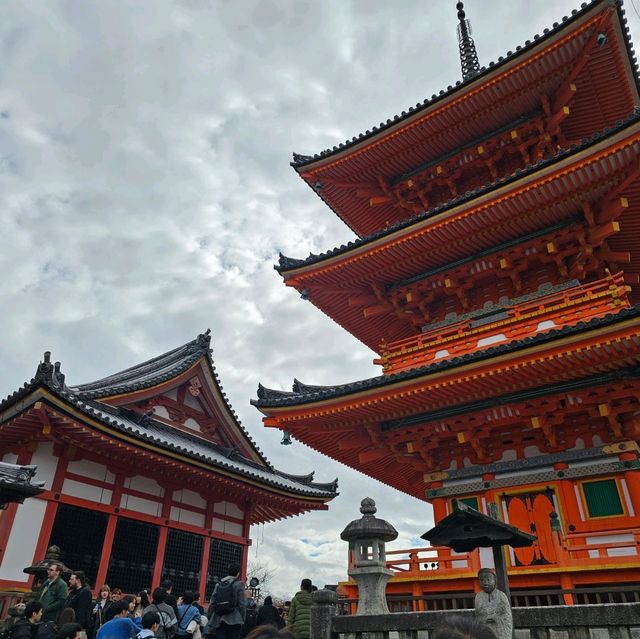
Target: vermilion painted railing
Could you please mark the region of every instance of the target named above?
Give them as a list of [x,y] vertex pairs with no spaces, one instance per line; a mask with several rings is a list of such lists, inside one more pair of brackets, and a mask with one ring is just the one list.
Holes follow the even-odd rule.
[[386,550],[386,567],[398,573],[423,573],[437,570],[439,574],[468,572],[480,569],[476,553],[455,553],[448,548],[440,547],[425,547],[416,549]]
[[[637,563],[640,555],[640,529],[614,529],[605,531],[562,534],[558,532],[552,533],[557,560],[555,564],[560,571],[563,566],[606,563],[607,565]],[[443,547],[424,547],[412,549],[386,550],[386,567],[404,577],[409,574],[422,575],[437,570],[439,575],[460,576],[475,572],[481,567],[477,552],[461,553],[454,553],[451,549]],[[509,573],[529,570],[532,566],[509,566]],[[626,539],[619,540],[620,536]]]
[[499,319],[480,326],[475,325],[479,318],[471,318],[429,331],[413,337],[383,344],[380,349],[381,358],[375,363],[381,363],[385,373],[392,373],[437,361],[441,361],[547,330],[568,326],[629,307],[627,296],[630,289],[624,282],[623,272],[589,284],[576,286],[514,306],[508,306],[501,310]]

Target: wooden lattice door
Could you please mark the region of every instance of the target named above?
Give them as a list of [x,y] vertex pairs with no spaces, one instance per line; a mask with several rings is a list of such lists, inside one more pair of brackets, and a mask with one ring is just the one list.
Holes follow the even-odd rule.
[[529,533],[536,535],[538,539],[531,547],[513,549],[512,557],[515,561],[516,566],[556,564],[557,560],[553,544],[550,523],[550,513],[556,510],[554,503],[554,495],[552,490],[507,495],[503,498],[509,524]]

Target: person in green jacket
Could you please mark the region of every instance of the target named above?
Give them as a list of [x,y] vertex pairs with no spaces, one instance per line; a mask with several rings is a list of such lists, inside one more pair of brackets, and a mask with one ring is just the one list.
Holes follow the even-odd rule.
[[61,577],[61,570],[59,564],[52,563],[48,566],[47,573],[48,577],[41,589],[39,595],[39,600],[43,607],[42,622],[50,621],[55,623],[64,606],[67,596],[67,586]]
[[294,631],[300,639],[309,639],[310,635],[310,623],[311,609],[314,604],[311,597],[312,587],[312,580],[304,578],[301,583],[301,589],[292,599],[288,615],[288,627]]

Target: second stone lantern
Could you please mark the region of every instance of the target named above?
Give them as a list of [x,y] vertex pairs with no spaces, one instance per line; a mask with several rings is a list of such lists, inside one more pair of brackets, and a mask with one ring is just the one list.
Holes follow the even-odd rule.
[[353,565],[347,573],[357,582],[359,595],[356,615],[381,614],[389,613],[386,598],[386,585],[393,572],[386,567],[385,542],[395,540],[398,534],[395,528],[386,521],[375,517],[377,510],[374,499],[366,498],[362,500],[360,510],[362,518],[355,520],[348,524],[341,534],[341,539],[349,543],[349,549],[354,558]]

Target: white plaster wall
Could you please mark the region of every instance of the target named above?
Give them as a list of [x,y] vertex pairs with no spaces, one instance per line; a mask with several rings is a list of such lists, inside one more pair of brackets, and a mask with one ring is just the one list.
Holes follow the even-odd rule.
[[45,481],[45,488],[50,491],[58,462],[58,458],[53,454],[53,442],[39,442],[36,450],[32,457],[30,464],[37,466],[37,471],[33,481]]
[[482,548],[482,546],[479,550],[480,566],[483,568],[495,568],[493,553],[491,548]]
[[88,500],[98,503],[106,504],[110,504],[112,495],[112,491],[108,489],[104,489],[96,486],[75,481],[67,478],[64,481],[62,490],[63,494]]
[[184,490],[175,491],[173,494],[173,501],[179,502],[200,508],[206,508],[206,501],[201,495],[194,491],[183,489]]
[[164,497],[164,489],[153,479],[141,476],[136,476],[125,479],[124,484],[124,488],[129,488],[158,497]]
[[217,502],[214,506],[214,512],[232,517],[240,518],[244,518],[244,513],[237,505],[230,502],[222,501],[224,502]]
[[13,464],[16,464],[18,456],[12,453],[6,453],[1,459],[2,462]]
[[197,411],[202,413],[202,409],[198,401],[188,392],[185,395],[184,404]]
[[147,514],[158,517],[161,516],[162,510],[162,503],[156,502],[135,496],[126,494],[123,494],[121,499],[120,506],[121,508],[133,511]]
[[214,530],[228,534],[239,536],[242,536],[243,532],[243,528],[242,525],[237,523],[219,519],[214,519],[212,527]]
[[203,514],[175,507],[171,508],[170,518],[175,521],[193,525],[203,528],[205,527],[205,515]]
[[77,460],[75,461],[70,461],[67,468],[69,472],[101,481],[113,484],[115,480],[115,475],[109,471],[105,465],[86,460]]
[[154,406],[153,408],[153,412],[157,415],[166,419],[169,419],[169,414],[167,408],[163,406]]
[[196,420],[192,418],[188,418],[184,423],[184,426],[197,431],[201,433],[201,428],[199,424]]
[[33,562],[36,546],[44,518],[47,502],[36,498],[29,498],[22,504],[18,506],[3,559],[0,568],[0,579],[22,582],[26,582],[28,576],[23,572],[23,568],[30,566]]

